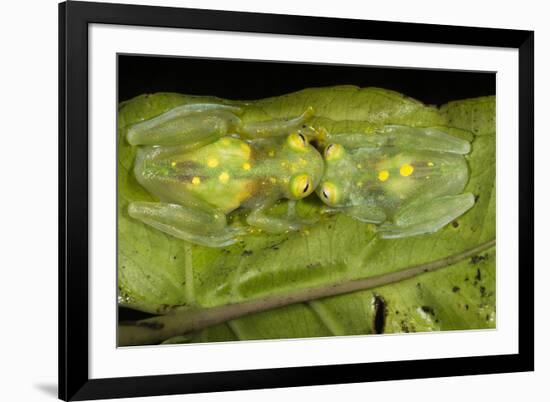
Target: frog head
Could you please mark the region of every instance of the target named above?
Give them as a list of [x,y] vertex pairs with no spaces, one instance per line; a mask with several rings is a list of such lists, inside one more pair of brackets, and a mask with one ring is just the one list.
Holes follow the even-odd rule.
[[319,183],[323,174],[324,167],[323,158],[319,153],[308,141],[306,136],[298,131],[288,136],[280,151],[281,169],[284,178],[282,191],[285,197],[292,200],[299,200],[311,194],[315,189]]
[[344,206],[348,203],[350,194],[349,189],[349,175],[352,173],[353,161],[347,151],[341,144],[335,143],[330,143],[325,148],[323,155],[325,168],[323,176],[319,186],[315,190],[322,201],[329,206],[334,207],[339,207]]

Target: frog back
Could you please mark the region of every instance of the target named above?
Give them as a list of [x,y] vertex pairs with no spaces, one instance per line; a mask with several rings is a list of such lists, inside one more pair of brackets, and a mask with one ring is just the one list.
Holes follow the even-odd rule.
[[139,158],[135,171],[138,181],[151,193],[155,195],[163,201],[175,203],[188,203],[195,199],[202,201],[221,210],[226,213],[238,208],[246,199],[250,197],[252,181],[249,173],[250,167],[251,149],[249,144],[242,140],[230,137],[223,137],[217,141],[189,152],[173,153],[165,157],[151,158],[146,155]]
[[461,193],[465,187],[469,176],[468,167],[463,155],[422,150],[409,151],[390,147],[374,149],[358,149],[352,152],[352,157],[354,164],[348,185],[351,204],[362,204],[375,205],[383,209],[387,216],[392,216],[402,207],[413,202],[420,202],[446,195],[453,195]]

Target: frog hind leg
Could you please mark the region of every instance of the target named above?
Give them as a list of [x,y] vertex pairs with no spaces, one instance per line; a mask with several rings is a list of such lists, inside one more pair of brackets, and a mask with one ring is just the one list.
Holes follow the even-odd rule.
[[204,104],[186,104],[175,107],[153,118],[131,125],[128,129],[126,137],[128,142],[132,145],[156,145],[173,146],[197,142],[206,139],[214,140],[223,136],[242,124],[238,116],[243,113],[241,108],[234,106],[219,104],[202,103]]
[[[375,135],[381,142],[380,146],[398,146],[410,149],[426,150],[464,155],[469,153],[471,149],[471,145],[469,141],[451,134],[445,128],[439,127],[415,127],[396,125],[390,125],[385,127],[380,134]],[[464,137],[468,136],[467,132],[462,133]],[[454,129],[455,133],[460,130]]]
[[168,146],[139,146],[136,154],[135,171],[140,171],[143,167],[144,162],[150,161],[161,160],[193,151],[210,144],[219,138],[214,137],[206,137],[196,141],[178,145]]
[[255,208],[247,217],[247,223],[251,226],[262,230],[268,233],[282,233],[290,231],[297,231],[316,222],[316,220],[299,218],[296,213],[295,208],[296,201],[289,200],[287,214],[282,216],[273,216],[268,214],[267,211],[272,204],[268,204]]
[[392,223],[385,223],[379,227],[379,234],[381,238],[400,238],[436,232],[447,224],[463,214],[474,205],[474,196],[470,193],[458,194],[460,195],[443,196],[430,200],[415,203],[407,206],[395,216]]
[[159,202],[131,202],[128,207],[128,212],[131,217],[172,236],[196,244],[212,247],[222,247],[230,245],[236,242],[239,236],[244,234],[244,228],[232,227],[227,225],[226,215],[222,212],[211,207],[205,207],[189,206]]
[[452,128],[452,131],[456,134],[460,131],[463,139],[449,133],[451,129],[447,129],[440,127],[415,127],[396,125],[389,125],[383,127],[380,131],[367,135],[360,133],[348,133],[338,134],[330,136],[329,140],[340,144],[349,148],[363,148],[398,147],[410,150],[424,150],[464,155],[469,153],[471,149],[471,145],[469,141],[464,138],[471,138],[471,134],[462,130]]

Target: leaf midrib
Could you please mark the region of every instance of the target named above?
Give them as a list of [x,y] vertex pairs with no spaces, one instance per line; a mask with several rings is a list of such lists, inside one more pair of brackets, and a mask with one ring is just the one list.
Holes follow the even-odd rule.
[[454,265],[463,260],[495,246],[495,238],[475,247],[454,255],[397,271],[372,277],[324,285],[316,288],[304,289],[295,292],[232,304],[209,308],[187,308],[166,315],[124,324],[119,327],[118,338],[118,346],[124,346],[151,344],[158,343],[171,337],[199,330],[251,314],[285,306],[382,286],[408,279],[418,275]]

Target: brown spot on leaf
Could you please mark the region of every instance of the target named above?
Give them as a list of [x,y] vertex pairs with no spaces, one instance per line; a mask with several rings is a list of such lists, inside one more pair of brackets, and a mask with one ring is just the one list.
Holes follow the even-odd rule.
[[430,306],[423,305],[425,306],[421,306],[422,311],[433,316],[435,315],[435,313],[434,309]]
[[386,303],[384,299],[378,295],[374,295],[374,309],[375,311],[373,323],[374,333],[378,334],[382,334],[384,331],[386,315],[387,315],[386,307]]

